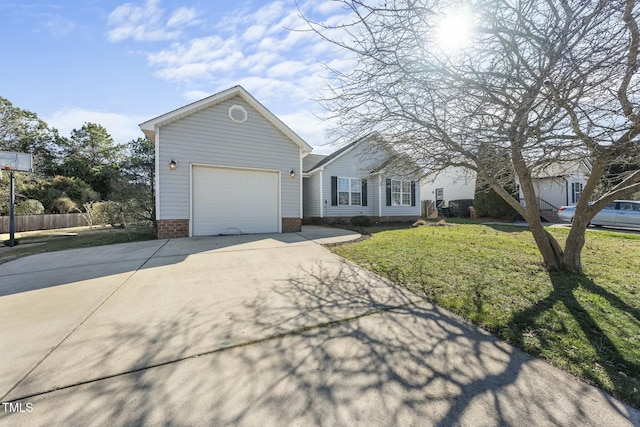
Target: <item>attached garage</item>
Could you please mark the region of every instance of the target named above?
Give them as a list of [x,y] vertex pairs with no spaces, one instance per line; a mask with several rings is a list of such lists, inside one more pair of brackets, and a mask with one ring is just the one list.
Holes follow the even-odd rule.
[[192,169],[192,211],[193,236],[246,233],[271,233],[280,231],[280,199],[279,192],[280,172],[276,171],[194,165]]
[[154,118],[140,125],[147,138],[155,143],[155,186],[157,234],[159,238],[168,238],[233,234],[295,232],[300,230],[302,222],[302,158],[313,149],[272,113],[239,85]]

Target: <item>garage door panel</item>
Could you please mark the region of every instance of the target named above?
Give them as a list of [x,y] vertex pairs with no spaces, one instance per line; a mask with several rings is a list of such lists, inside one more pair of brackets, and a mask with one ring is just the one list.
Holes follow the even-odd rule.
[[275,172],[209,167],[193,167],[193,218],[194,222],[193,235],[211,235],[233,233],[254,233],[277,232],[279,223],[279,201],[278,192],[279,174]]

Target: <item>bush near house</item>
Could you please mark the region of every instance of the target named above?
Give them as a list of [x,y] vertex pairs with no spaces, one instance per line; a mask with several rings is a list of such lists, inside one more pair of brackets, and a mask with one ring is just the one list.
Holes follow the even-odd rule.
[[352,226],[361,227],[367,227],[371,226],[373,222],[371,218],[367,216],[354,216],[356,217],[352,217],[350,221]]
[[[476,214],[481,217],[487,217],[509,219],[514,219],[518,217],[518,213],[503,199],[492,189],[485,183],[478,179],[476,182],[476,187],[473,204]],[[515,194],[515,184],[504,188],[511,194]]]

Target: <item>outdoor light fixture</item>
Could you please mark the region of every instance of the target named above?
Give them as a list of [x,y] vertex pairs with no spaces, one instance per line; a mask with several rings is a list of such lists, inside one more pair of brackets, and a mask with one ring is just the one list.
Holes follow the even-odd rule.
[[177,164],[175,160],[172,159],[169,163],[169,166],[170,170],[175,170],[177,168]]
[[295,178],[296,174],[294,170],[293,169],[289,171],[289,175],[291,179],[292,177],[292,179]]

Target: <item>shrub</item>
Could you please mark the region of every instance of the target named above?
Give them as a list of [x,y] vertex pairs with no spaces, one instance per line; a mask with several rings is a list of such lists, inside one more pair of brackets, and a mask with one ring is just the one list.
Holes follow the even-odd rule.
[[[485,183],[478,179],[476,185],[475,198],[473,204],[477,214],[480,217],[489,217],[511,219],[518,216],[517,212],[499,195]],[[509,185],[504,188],[511,194],[515,194],[515,185]]]
[[44,207],[40,201],[33,199],[28,199],[15,205],[15,215],[17,216],[36,215],[40,215],[44,213]]
[[356,217],[352,217],[350,221],[351,225],[359,227],[368,227],[372,225],[372,221],[370,217],[366,216],[354,216]]
[[112,226],[124,226],[122,206],[118,203],[113,201],[108,201],[104,202],[98,202],[93,204],[92,215],[92,220],[93,224],[101,224],[103,225],[108,224]]
[[66,196],[62,196],[55,199],[52,204],[52,211],[59,213],[67,213],[72,212],[78,210],[78,205],[70,198]]

